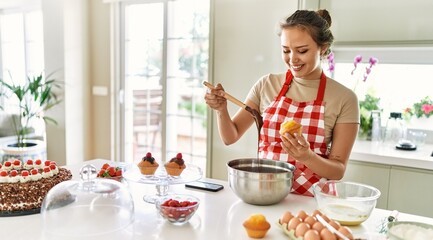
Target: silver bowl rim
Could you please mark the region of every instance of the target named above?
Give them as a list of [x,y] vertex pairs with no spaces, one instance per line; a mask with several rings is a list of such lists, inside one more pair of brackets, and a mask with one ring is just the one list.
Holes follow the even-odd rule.
[[[326,181],[320,181],[313,184],[312,187],[315,197],[316,195],[317,194],[326,197],[343,199],[346,200],[356,202],[375,200],[377,200],[381,195],[381,191],[376,188],[372,186],[369,185],[356,182],[349,181],[333,180],[328,180]],[[328,183],[341,183],[355,185],[361,186],[371,190],[374,192],[374,196],[364,197],[347,197],[343,198],[322,192],[322,189],[318,186],[321,184],[325,184]]]
[[[231,165],[230,164],[236,161],[246,160],[250,160],[254,161],[263,162],[267,166],[277,165],[282,165],[281,168],[288,170],[292,173],[296,170],[296,169],[295,165],[292,164],[287,162],[275,160],[260,158],[256,158],[250,157],[252,158],[243,158],[233,159],[227,162],[226,165],[229,169],[232,169],[237,171],[251,173],[256,173],[254,172],[246,171],[235,168]],[[270,173],[273,174],[287,174],[287,172],[283,172],[281,173]],[[274,163],[272,164],[266,164],[267,163]]]

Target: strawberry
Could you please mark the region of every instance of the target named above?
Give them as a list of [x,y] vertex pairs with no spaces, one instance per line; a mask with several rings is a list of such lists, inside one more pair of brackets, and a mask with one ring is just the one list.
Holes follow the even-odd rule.
[[107,163],[103,164],[103,165],[101,169],[104,169],[105,170],[109,168],[111,166]]
[[14,177],[18,175],[18,172],[16,170],[12,170],[10,173],[11,176]]
[[102,169],[98,172],[97,177],[102,177],[104,175],[105,171],[106,170]]
[[169,200],[164,201],[161,205],[162,206],[168,207],[168,204]]
[[45,167],[44,166],[43,171],[48,173],[49,172],[51,171],[50,167]]
[[43,162],[39,159],[38,158],[35,162],[36,165],[41,165],[42,163]]
[[180,205],[178,201],[176,200],[171,200],[168,205],[171,207],[179,207]]
[[109,167],[107,170],[110,176],[112,177],[116,176],[116,172],[115,167]]
[[9,161],[5,161],[7,162],[4,162],[4,166],[9,167],[13,164]]
[[181,217],[182,213],[181,211],[176,211],[178,210],[174,209],[173,210],[171,213],[172,217],[175,219],[179,219]]
[[13,165],[17,166],[21,165],[21,161],[17,159],[13,161]]
[[45,166],[49,166],[51,162],[50,160],[46,160],[44,163]]
[[21,176],[25,177],[29,176],[29,172],[27,170],[23,170],[21,173]]
[[33,160],[32,159],[28,159],[26,163],[29,165],[33,165]]
[[0,172],[0,176],[3,177],[9,176],[8,175],[7,171],[4,170]]
[[116,174],[114,174],[118,177],[121,177],[122,175],[122,168],[121,170],[120,168],[116,170]]
[[39,173],[37,169],[32,169],[31,172],[32,175],[35,175]]

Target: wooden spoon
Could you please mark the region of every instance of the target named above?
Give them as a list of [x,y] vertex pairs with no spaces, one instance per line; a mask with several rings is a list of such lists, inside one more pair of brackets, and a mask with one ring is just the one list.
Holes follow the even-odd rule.
[[[244,103],[232,96],[226,92],[224,92],[224,98],[225,98],[230,101],[249,112],[253,117],[255,121],[258,130],[260,133],[260,130],[263,125],[263,121],[262,117],[258,111],[250,107]],[[203,85],[209,88],[210,89],[214,89],[215,87],[211,84],[209,82],[203,81]]]
[[[241,101],[232,96],[226,92],[225,91],[224,98],[225,98],[235,104],[242,108],[246,109],[249,108],[248,106]],[[210,83],[206,81],[203,81],[203,85],[209,88],[210,89],[214,89],[215,87]]]

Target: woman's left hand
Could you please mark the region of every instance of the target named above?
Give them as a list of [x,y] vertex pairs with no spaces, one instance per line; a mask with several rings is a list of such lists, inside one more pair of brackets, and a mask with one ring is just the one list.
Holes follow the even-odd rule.
[[293,137],[290,133],[287,133],[281,136],[282,142],[282,148],[292,157],[297,160],[301,162],[306,162],[311,158],[312,154],[314,154],[310,149],[310,145],[308,141],[304,138],[302,134],[298,134],[296,132]]

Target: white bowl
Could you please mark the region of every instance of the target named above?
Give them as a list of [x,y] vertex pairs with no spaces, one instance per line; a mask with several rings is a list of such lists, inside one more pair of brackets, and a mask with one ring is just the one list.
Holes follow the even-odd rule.
[[318,182],[313,185],[313,189],[318,208],[322,212],[332,219],[343,225],[358,225],[368,219],[373,209],[375,208],[377,201],[381,194],[377,188],[367,185],[353,182],[335,181],[329,180],[331,181]]
[[415,239],[420,240],[429,239],[433,239],[433,225],[422,223],[416,222],[400,221],[395,222],[390,222],[388,225],[388,232],[387,232],[389,240],[410,240]]

